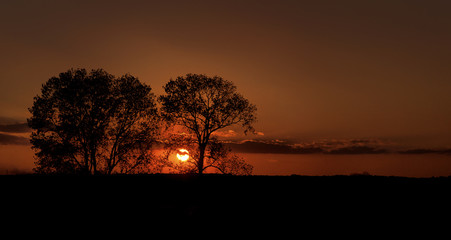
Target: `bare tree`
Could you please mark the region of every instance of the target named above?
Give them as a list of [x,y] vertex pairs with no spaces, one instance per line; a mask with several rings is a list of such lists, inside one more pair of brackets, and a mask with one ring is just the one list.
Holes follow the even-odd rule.
[[[205,160],[212,133],[218,130],[234,125],[239,124],[244,128],[245,132],[254,131],[252,124],[256,121],[256,106],[252,104],[240,94],[236,92],[236,86],[231,82],[217,76],[211,77],[200,74],[186,74],[188,75],[178,77],[174,80],[171,79],[164,87],[166,94],[159,97],[162,107],[161,109],[163,118],[172,124],[182,126],[195,136],[198,155],[194,157],[194,162],[198,173],[202,174],[205,169],[214,166],[210,164],[205,164]],[[210,157],[213,152],[210,151]]]

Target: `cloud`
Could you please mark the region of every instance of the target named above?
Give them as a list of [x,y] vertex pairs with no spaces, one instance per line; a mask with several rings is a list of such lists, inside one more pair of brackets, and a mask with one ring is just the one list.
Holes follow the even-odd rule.
[[391,147],[393,143],[379,139],[322,139],[309,142],[301,142],[294,145],[306,148],[304,147],[314,147],[323,149],[323,152],[329,154],[375,154],[386,153],[391,152],[386,149]]
[[[245,135],[234,130],[222,130],[224,131],[219,130],[212,133],[212,136],[220,137],[221,138],[234,138],[236,139],[244,137]],[[260,137],[265,135],[264,133],[260,131],[256,131],[255,133],[254,131],[255,136]]]
[[11,134],[0,133],[0,145],[26,145],[30,144],[28,139],[24,137],[20,136],[11,135]]
[[243,141],[239,143],[226,143],[232,150],[236,152],[247,153],[262,153],[285,154],[301,154],[320,153],[323,151],[321,148],[317,148],[307,147],[306,148],[296,147],[276,140],[268,142],[260,141],[246,140],[248,141]]
[[4,167],[0,167],[0,174],[5,175],[15,175],[26,174],[30,174],[31,172],[30,170],[26,169],[22,169],[15,167],[10,168]]
[[398,153],[403,154],[451,154],[451,149],[423,149],[419,148],[421,149],[412,149],[403,151],[399,151]]
[[384,149],[380,149],[367,146],[352,146],[348,147],[345,147],[331,150],[325,153],[330,154],[378,154],[387,153],[388,151]]
[[391,152],[385,149],[386,144],[379,140],[357,139],[331,139],[318,141],[294,143],[277,139],[273,139],[271,140],[246,140],[239,142],[230,142],[226,143],[234,152],[249,153],[263,153],[286,154],[315,154],[319,153],[328,154],[381,154]]
[[26,136],[25,138],[26,133],[32,132],[30,131],[32,130],[28,127],[27,123],[7,123],[5,124],[0,124],[0,145],[26,145],[30,144],[29,140]]
[[31,131],[31,129],[29,128],[27,123],[14,123],[12,124],[0,124],[0,132],[20,133],[26,133]]
[[232,137],[236,137],[238,133],[233,130],[229,130],[227,131],[216,131],[212,133],[213,136],[229,138]]
[[4,116],[0,116],[0,124],[12,124],[20,122],[23,122],[23,119],[21,120],[9,117]]

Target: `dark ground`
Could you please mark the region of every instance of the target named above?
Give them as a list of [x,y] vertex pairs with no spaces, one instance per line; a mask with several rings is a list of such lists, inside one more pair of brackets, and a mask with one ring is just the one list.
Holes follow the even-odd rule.
[[449,224],[451,200],[451,177],[431,178],[413,178],[366,176],[271,176],[177,175],[56,176],[20,175],[17,176],[0,176],[4,213],[34,216],[38,219],[43,216],[50,216],[55,219],[85,219],[92,224],[117,220],[142,224],[147,221],[154,220],[174,225],[180,224],[199,219],[211,224],[221,221],[227,221],[231,224],[261,222],[275,222],[286,221],[299,226],[326,226],[337,225],[349,228],[370,226],[378,228],[397,226],[399,222],[412,224],[436,222],[438,227],[442,224]]

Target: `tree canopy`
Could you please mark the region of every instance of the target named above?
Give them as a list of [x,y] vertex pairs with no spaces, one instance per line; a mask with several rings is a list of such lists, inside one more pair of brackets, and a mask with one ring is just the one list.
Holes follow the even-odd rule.
[[159,131],[158,115],[155,100],[155,96],[151,91],[151,87],[141,82],[134,76],[127,74],[121,77],[117,78],[101,69],[93,70],[89,73],[84,69],[72,69],[49,79],[42,87],[41,94],[34,98],[33,106],[29,110],[32,115],[28,120],[29,126],[34,130],[31,136],[31,143],[36,152],[36,166],[35,171],[39,173],[80,173],[93,174],[100,173],[109,174],[115,171],[120,172],[136,172],[145,171],[146,167],[152,160],[151,148],[154,144]]
[[[92,70],[88,72],[84,69],[71,69],[49,79],[42,87],[41,93],[34,98],[33,105],[29,110],[32,115],[28,120],[28,125],[32,130],[31,139],[32,147],[35,151],[36,166],[34,170],[39,173],[78,174],[97,174],[159,172],[166,167],[177,169],[181,172],[195,172],[202,174],[205,169],[212,168],[221,173],[247,175],[252,173],[252,167],[241,158],[235,155],[212,134],[217,130],[240,124],[246,132],[254,132],[253,124],[256,120],[256,107],[236,91],[236,85],[217,76],[211,77],[200,74],[188,74],[169,81],[164,87],[165,93],[158,98],[161,104],[161,112],[157,110],[156,99],[150,87],[128,73],[118,78],[101,69]],[[176,164],[166,161],[170,153],[182,148],[189,149],[190,157],[186,164]],[[183,132],[161,132],[162,126],[182,126]],[[158,156],[154,154],[156,147],[167,149]]]
[[[212,133],[220,129],[239,124],[245,129],[245,133],[254,131],[253,124],[256,120],[256,106],[250,103],[249,101],[236,91],[236,87],[232,82],[217,76],[211,77],[201,74],[188,74],[185,76],[180,76],[173,80],[171,79],[164,87],[166,94],[158,97],[162,105],[161,110],[163,118],[173,124],[183,126],[194,136],[197,141],[197,149],[198,155],[194,162],[200,175],[207,167],[216,167],[219,165],[204,164],[204,159],[209,146]],[[237,160],[237,158],[229,158],[232,160]],[[209,153],[215,153],[210,149]],[[220,163],[219,159],[217,159],[216,163]],[[217,146],[212,149],[218,149]],[[224,162],[222,166],[226,166]],[[210,154],[207,156],[214,156]]]

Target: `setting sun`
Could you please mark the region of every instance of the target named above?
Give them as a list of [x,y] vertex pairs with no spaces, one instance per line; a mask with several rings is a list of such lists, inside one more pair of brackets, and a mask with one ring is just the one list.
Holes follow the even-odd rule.
[[189,154],[188,150],[184,149],[179,149],[177,153],[177,157],[180,161],[184,161],[183,162],[188,160],[189,158]]

